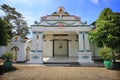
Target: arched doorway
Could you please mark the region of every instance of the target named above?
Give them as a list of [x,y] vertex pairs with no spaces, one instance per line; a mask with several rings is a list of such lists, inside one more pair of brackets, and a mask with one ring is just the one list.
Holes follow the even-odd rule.
[[17,62],[15,61],[17,60],[17,56],[19,49],[19,48],[15,46],[11,48],[11,50],[13,53],[14,57],[13,61]]
[[29,61],[29,59],[30,47],[26,47],[26,61]]

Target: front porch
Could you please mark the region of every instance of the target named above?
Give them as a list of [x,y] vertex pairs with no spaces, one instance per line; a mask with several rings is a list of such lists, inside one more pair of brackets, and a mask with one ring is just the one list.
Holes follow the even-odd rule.
[[79,58],[75,57],[43,57],[43,63],[73,63],[77,62],[77,59]]
[[[87,38],[88,37],[88,33],[86,32],[79,32],[77,35],[77,32],[73,31],[45,31],[43,32],[34,32],[34,36],[33,40],[34,39],[32,43],[33,43],[32,45],[32,49],[35,49],[31,51],[33,52],[31,53],[30,54],[30,59],[29,63],[36,63],[53,62],[71,62],[88,63],[93,63],[92,58],[91,52],[90,49],[89,42]],[[75,59],[70,58],[72,57],[75,57]],[[43,58],[46,57],[48,58]]]

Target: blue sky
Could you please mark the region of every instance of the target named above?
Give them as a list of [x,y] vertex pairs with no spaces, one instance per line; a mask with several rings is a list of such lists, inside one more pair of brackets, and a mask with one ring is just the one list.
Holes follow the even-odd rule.
[[[23,15],[27,21],[27,22],[29,26],[35,23],[34,22],[35,20],[39,21],[41,16],[49,15],[56,11],[59,6],[63,6],[68,13],[72,15],[75,15],[81,17],[82,21],[87,21],[88,23],[89,24],[96,20],[102,10],[107,7],[111,8],[113,12],[120,12],[120,0],[0,0],[0,5],[5,4],[7,4],[11,6],[12,7],[16,8],[17,11],[23,14]],[[0,15],[2,15],[2,11],[0,11]]]

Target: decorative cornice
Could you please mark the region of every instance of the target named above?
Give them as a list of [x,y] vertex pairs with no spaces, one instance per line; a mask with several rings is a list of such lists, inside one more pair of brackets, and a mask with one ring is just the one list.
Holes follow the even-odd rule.
[[31,52],[37,52],[35,50],[31,50]]
[[42,50],[37,50],[37,52],[42,52]]
[[39,32],[37,33],[42,34],[44,32]]
[[79,32],[79,34],[83,34],[83,32]]
[[33,32],[33,34],[37,34],[37,32]]
[[79,50],[79,52],[84,52],[84,50]]
[[86,52],[90,52],[90,50],[86,50]]
[[86,34],[88,34],[88,32],[83,32]]

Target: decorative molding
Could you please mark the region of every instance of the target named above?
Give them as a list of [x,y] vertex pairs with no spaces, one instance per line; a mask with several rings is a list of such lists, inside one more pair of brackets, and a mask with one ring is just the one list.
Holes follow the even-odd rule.
[[45,20],[47,24],[52,25],[50,26],[55,25],[59,22],[57,20],[55,23],[51,23],[46,20]]
[[86,34],[88,34],[88,32],[83,32]]
[[37,52],[35,50],[31,50],[31,52]]
[[33,32],[33,34],[37,34],[37,32]]
[[69,26],[73,25],[78,21],[73,21],[72,23],[68,23],[64,21],[62,21],[65,25]]
[[35,56],[31,57],[36,60],[40,58],[41,57]]
[[[53,23],[49,22],[51,20],[45,20],[47,24],[52,25],[50,26],[58,25],[56,24],[62,22],[65,27],[65,25],[68,26],[72,26],[77,22],[79,21],[77,20],[70,20],[74,22],[70,23],[64,22],[67,20],[59,20],[61,21],[57,20],[57,21]],[[68,19],[68,21],[69,21],[69,20]]]
[[37,52],[42,52],[42,50],[37,50]]
[[83,32],[79,32],[79,34],[83,34]]
[[84,52],[84,50],[79,50],[79,52]]
[[19,51],[19,47],[15,46],[11,48],[11,51],[14,49],[18,51]]
[[85,55],[83,56],[82,57],[82,58],[87,59],[90,57],[86,55]]
[[39,32],[37,33],[42,34],[44,32]]
[[90,52],[90,50],[86,50],[86,52]]

